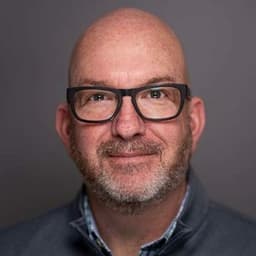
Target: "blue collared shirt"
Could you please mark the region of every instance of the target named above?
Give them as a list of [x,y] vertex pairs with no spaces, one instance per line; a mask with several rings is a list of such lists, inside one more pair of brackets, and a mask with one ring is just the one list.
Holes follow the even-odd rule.
[[[143,245],[140,250],[139,256],[156,256],[159,251],[165,243],[169,240],[173,233],[176,227],[178,218],[179,218],[183,210],[185,204],[188,197],[189,191],[189,186],[188,184],[186,192],[178,212],[176,216],[172,221],[166,230],[159,239],[153,241]],[[84,200],[84,211],[85,221],[88,231],[88,233],[89,237],[94,244],[100,248],[102,252],[106,255],[111,256],[111,251],[102,238],[99,233],[88,201],[87,195],[85,193]]]

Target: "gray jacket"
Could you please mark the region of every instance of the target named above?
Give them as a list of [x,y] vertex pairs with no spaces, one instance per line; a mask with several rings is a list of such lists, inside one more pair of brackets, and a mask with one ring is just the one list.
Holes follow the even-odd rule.
[[[190,193],[182,214],[179,219],[174,233],[167,243],[163,246],[162,250],[157,256],[165,255],[180,256],[252,256],[256,255],[256,223],[233,211],[208,200],[207,196],[198,179],[197,179],[193,173],[189,176],[190,182]],[[0,256],[6,256],[97,256],[104,255],[100,248],[95,245],[87,238],[86,227],[81,209],[81,194],[72,203],[67,206],[51,211],[46,215],[25,223],[17,225],[13,228],[9,228],[0,232]]]

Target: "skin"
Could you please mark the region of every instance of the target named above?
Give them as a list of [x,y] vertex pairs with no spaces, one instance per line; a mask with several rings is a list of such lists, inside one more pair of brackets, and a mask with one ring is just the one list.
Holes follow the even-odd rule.
[[[195,149],[205,124],[204,105],[200,98],[194,97],[186,104],[181,114],[175,119],[164,122],[151,122],[143,120],[137,115],[129,97],[124,97],[122,107],[115,120],[102,124],[91,124],[79,122],[73,118],[66,104],[59,104],[56,115],[56,128],[59,135],[71,156],[76,162],[82,173],[86,177],[87,193],[97,226],[102,237],[114,255],[137,255],[141,245],[156,239],[163,233],[177,213],[186,189],[185,173],[191,156]],[[180,83],[189,83],[185,61],[181,45],[173,31],[155,16],[137,9],[119,9],[103,17],[88,28],[77,43],[72,55],[69,73],[69,80],[70,86],[99,83],[114,88],[135,88],[151,83],[173,82]],[[118,199],[108,200],[93,187],[94,178],[102,175],[101,166],[118,194],[139,200],[147,185],[151,188],[158,176],[164,177],[169,169],[158,167],[161,166],[174,166],[177,170],[178,177],[160,197],[153,196],[142,203],[124,204],[117,204]],[[99,149],[109,142],[115,145],[123,146],[103,159],[99,158]],[[158,145],[161,150],[161,156],[153,151],[149,154],[135,146],[144,143],[148,145]],[[86,165],[87,169],[94,165],[92,173],[86,174],[79,161]],[[178,169],[175,163],[179,163],[183,151],[182,168]],[[187,150],[180,150],[185,143]],[[128,164],[131,168],[127,169]]]

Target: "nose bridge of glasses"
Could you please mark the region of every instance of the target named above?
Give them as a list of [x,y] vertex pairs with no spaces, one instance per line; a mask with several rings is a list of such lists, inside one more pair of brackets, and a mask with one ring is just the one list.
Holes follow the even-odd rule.
[[133,107],[137,113],[138,114],[139,114],[137,108],[136,104],[136,100],[135,100],[134,96],[136,92],[136,89],[132,88],[128,89],[119,89],[120,95],[121,95],[120,99],[121,97],[121,101],[120,108],[121,108],[123,104],[123,97],[131,97],[131,99],[130,99],[133,106]]
[[128,96],[132,97],[133,93],[134,93],[134,89],[119,89],[119,91],[121,95],[121,97]]

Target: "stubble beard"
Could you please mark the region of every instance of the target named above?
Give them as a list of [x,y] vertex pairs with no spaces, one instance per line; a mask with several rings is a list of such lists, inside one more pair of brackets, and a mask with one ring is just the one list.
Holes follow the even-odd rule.
[[[78,168],[82,174],[87,188],[92,193],[106,206],[122,214],[127,214],[131,215],[138,214],[144,210],[147,206],[151,206],[164,200],[171,192],[176,190],[179,186],[185,182],[191,156],[192,146],[192,137],[189,125],[187,125],[186,133],[173,148],[174,152],[172,158],[168,161],[162,159],[163,149],[161,145],[157,143],[140,138],[133,139],[129,141],[124,141],[117,138],[101,144],[97,150],[97,155],[98,161],[93,161],[86,155],[81,153],[77,142],[74,129],[71,130],[71,155]],[[115,165],[104,167],[104,161],[106,161],[110,154],[113,154],[124,151],[137,152],[148,154],[154,154],[159,156],[159,164],[155,170],[153,175],[148,182],[145,176],[145,182],[136,187],[136,174],[140,175],[142,171],[146,174],[145,167],[149,171],[153,171],[150,167],[150,163],[119,165]],[[117,172],[128,176],[127,182],[124,183],[123,179],[119,180],[117,177]]]

